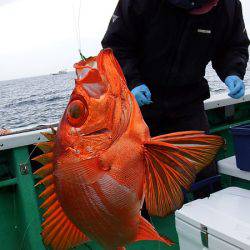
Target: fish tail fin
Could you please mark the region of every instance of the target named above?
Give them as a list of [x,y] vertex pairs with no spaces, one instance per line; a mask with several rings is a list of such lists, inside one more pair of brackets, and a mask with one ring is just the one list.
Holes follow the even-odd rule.
[[146,204],[149,214],[163,217],[171,213],[182,206],[183,202],[183,195],[182,188],[189,189],[191,184],[195,181],[196,174],[211,163],[215,157],[218,151],[224,143],[224,139],[218,136],[212,135],[208,135],[203,132],[197,131],[187,131],[158,136],[145,143],[146,179]]
[[160,236],[152,224],[151,224],[145,219],[141,216],[140,217],[140,221],[138,230],[136,238],[134,241],[134,242],[147,240],[154,241],[159,241],[164,243],[169,246],[174,245],[174,242],[164,236]]
[[47,133],[43,135],[50,141],[36,145],[45,153],[32,159],[44,165],[34,173],[42,178],[35,186],[42,184],[45,186],[45,190],[40,194],[39,198],[43,198],[45,200],[41,206],[40,206],[44,211],[43,215],[44,221],[42,224],[42,229],[43,229],[41,234],[45,245],[50,245],[53,250],[66,250],[89,241],[89,239],[72,223],[64,212],[60,203],[57,197],[55,189],[55,185],[53,173],[54,169],[53,160],[53,149],[54,145],[53,141],[55,138],[55,131],[51,134]]

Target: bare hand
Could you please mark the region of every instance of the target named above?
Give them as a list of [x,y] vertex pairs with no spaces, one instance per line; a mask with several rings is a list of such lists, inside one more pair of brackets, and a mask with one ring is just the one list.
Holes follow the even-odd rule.
[[5,129],[0,129],[0,136],[7,135],[12,133],[11,130]]

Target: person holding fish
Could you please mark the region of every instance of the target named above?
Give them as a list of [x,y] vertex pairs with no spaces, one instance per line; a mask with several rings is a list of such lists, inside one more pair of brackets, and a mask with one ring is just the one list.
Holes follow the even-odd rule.
[[[193,130],[208,130],[207,119],[204,112],[203,101],[209,95],[207,82],[203,77],[206,65],[211,59],[217,72],[230,88],[230,95],[236,98],[244,94],[243,78],[248,57],[247,49],[249,41],[245,32],[240,3],[236,0],[206,1],[195,1],[191,7],[185,1],[135,0],[120,0],[103,43],[103,47],[112,47],[103,50],[95,57],[85,58],[74,65],[77,77],[73,91],[57,129],[43,134],[48,140],[37,145],[44,153],[32,159],[43,165],[34,174],[42,178],[35,185],[45,187],[39,197],[45,200],[40,207],[43,211],[42,236],[45,245],[51,246],[52,250],[66,250],[94,240],[105,250],[126,250],[128,245],[140,241],[158,241],[168,246],[173,245],[172,240],[158,233],[152,224],[142,217],[141,210],[144,200],[150,216],[166,217],[184,205],[183,189],[188,190],[200,171],[210,165],[219,149],[224,145],[224,139],[215,135],[208,135],[203,132]],[[226,16],[226,8],[234,13],[233,18]]]
[[[229,96],[236,99],[244,97],[245,87],[243,81],[249,56],[248,51],[249,41],[244,23],[240,0],[120,0],[113,15],[102,43],[104,48],[111,48],[120,64],[127,81],[128,86],[134,95],[141,109],[144,119],[148,125],[152,135],[188,130],[209,130],[209,125],[204,109],[203,101],[210,97],[208,82],[204,77],[206,66],[210,62],[220,78],[229,89]],[[198,175],[197,181],[217,174],[216,164],[212,164]]]

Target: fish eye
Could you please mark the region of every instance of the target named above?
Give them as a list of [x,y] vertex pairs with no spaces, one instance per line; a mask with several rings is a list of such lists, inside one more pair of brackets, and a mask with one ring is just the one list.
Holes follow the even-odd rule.
[[88,113],[87,109],[85,105],[82,101],[78,100],[73,100],[69,105],[67,109],[67,119],[70,124],[71,125],[75,127],[79,127],[84,124],[85,120],[86,120],[87,114]]

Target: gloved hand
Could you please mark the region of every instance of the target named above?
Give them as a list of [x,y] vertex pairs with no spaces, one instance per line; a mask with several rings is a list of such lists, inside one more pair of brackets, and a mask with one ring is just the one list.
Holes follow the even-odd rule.
[[144,84],[138,86],[133,89],[132,90],[131,92],[135,97],[139,106],[148,105],[152,103],[151,98],[151,93],[147,86]]
[[225,80],[225,83],[227,86],[229,90],[229,96],[235,99],[238,99],[244,96],[245,92],[245,86],[243,82],[239,77],[235,75],[230,75],[232,76],[228,76]]

